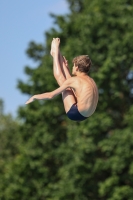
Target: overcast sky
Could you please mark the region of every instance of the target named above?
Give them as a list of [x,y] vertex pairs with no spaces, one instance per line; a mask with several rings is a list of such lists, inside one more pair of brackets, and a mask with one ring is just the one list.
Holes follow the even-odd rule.
[[1,0],[0,3],[0,98],[2,98],[4,102],[4,110],[5,114],[10,113],[14,116],[16,116],[16,111],[19,106],[24,104],[27,99],[26,95],[20,93],[20,91],[16,88],[18,79],[25,80],[27,78],[24,72],[24,67],[29,64],[30,66],[31,61],[27,56],[25,52],[27,48],[30,41],[34,41],[38,43],[45,43],[44,32],[49,30],[50,27],[53,27],[53,21],[49,14],[49,13],[60,14],[64,14],[68,13],[68,3],[64,0],[31,0],[21,1],[23,0]]

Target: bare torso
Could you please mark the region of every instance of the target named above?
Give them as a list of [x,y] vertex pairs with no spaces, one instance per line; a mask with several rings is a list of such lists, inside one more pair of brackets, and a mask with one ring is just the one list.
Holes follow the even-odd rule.
[[80,113],[81,114],[86,117],[87,117],[91,116],[94,112],[96,108],[98,101],[98,90],[96,84],[93,79],[86,75],[87,76],[83,75],[85,76],[77,76],[76,79],[76,84],[74,86],[74,92],[77,99],[77,106]]

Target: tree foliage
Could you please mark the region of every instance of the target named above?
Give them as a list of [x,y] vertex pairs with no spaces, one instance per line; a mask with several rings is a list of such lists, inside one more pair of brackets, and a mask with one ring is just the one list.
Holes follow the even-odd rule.
[[18,124],[17,120],[13,119],[13,117],[9,114],[5,114],[4,111],[4,103],[2,99],[0,99],[0,199],[2,199],[4,195],[6,185],[4,185],[5,183],[5,181],[8,176],[8,165],[9,167],[11,162],[12,163],[14,159],[17,155],[19,152],[20,138],[18,132]]
[[51,41],[53,37],[61,37],[61,53],[66,56],[70,64],[73,57],[83,54],[87,54],[92,58],[93,66],[90,75],[97,83],[99,90],[99,102],[96,112],[87,120],[80,123],[71,121],[66,117],[60,95],[52,101],[36,101],[29,105],[25,106],[19,108],[19,116],[23,123],[20,127],[21,137],[21,145],[19,149],[19,154],[15,158],[13,162],[8,165],[9,168],[4,180],[5,184],[1,197],[6,200],[11,199],[29,199],[34,200],[38,199],[55,200],[66,200],[70,199],[75,200],[126,200],[124,199],[132,200],[133,192],[133,163],[132,159],[133,153],[133,105],[133,94],[132,90],[133,78],[132,74],[133,68],[132,59],[133,61],[133,47],[132,45],[133,31],[132,21],[133,17],[133,0],[118,0],[114,1],[108,0],[92,0],[68,0],[70,10],[69,14],[64,16],[52,15],[57,28],[55,26],[45,33],[46,41],[44,45],[31,42],[27,51],[28,56],[36,62],[36,69],[29,66],[25,67],[25,72],[28,76],[27,83],[19,80],[18,87],[22,92],[31,95],[41,93],[53,90],[58,87],[52,73],[52,59],[49,54]]

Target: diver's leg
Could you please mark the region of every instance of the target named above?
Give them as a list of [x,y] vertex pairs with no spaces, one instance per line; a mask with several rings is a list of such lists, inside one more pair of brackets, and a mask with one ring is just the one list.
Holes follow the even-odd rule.
[[53,73],[56,80],[60,87],[62,85],[66,79],[65,74],[64,76],[63,70],[61,66],[61,64],[59,58],[59,47],[60,41],[57,37],[56,39],[53,38],[51,45],[51,50],[50,52],[53,58]]
[[51,51],[50,52],[53,57],[55,51],[56,49],[56,53],[58,50],[58,61],[60,65],[60,68],[65,78],[67,79],[71,77],[70,70],[69,69],[68,62],[65,57],[61,55],[60,48],[59,47],[60,43],[60,39],[58,38],[53,38],[53,40],[51,44]]
[[[61,62],[63,65],[63,61],[65,65],[64,67],[66,67],[66,65],[63,59],[63,57],[59,59],[59,47],[58,49],[60,41],[61,40],[56,39],[56,42],[55,39],[53,39],[51,47],[51,54],[53,58],[53,70],[54,76],[56,80],[60,87],[63,84],[66,79],[66,76],[64,76],[63,71],[61,66]],[[71,88],[70,88],[66,89],[66,90],[62,92],[62,97],[64,105],[64,106],[66,113],[68,112],[73,104],[77,103],[76,98]],[[71,77],[69,73],[68,72],[67,70],[67,76]]]

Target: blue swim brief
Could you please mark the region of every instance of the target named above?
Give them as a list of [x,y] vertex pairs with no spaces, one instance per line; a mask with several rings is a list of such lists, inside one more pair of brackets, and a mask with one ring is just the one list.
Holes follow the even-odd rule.
[[75,104],[72,105],[70,109],[66,114],[67,114],[68,118],[74,121],[82,121],[88,118],[89,117],[85,117],[79,113],[76,102]]

